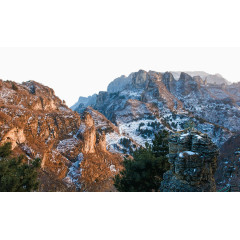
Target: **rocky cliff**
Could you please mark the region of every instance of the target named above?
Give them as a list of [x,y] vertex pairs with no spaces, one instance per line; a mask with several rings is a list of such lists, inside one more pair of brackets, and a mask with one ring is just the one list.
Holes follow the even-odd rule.
[[[202,72],[181,73],[179,72],[167,72],[163,73],[151,71],[140,70],[139,72],[132,73],[127,77],[123,76],[114,80],[113,82],[109,84],[108,91],[101,91],[90,105],[92,108],[100,112],[118,128],[121,134],[131,137],[137,144],[144,145],[145,142],[151,142],[155,132],[161,129],[165,129],[171,132],[183,130],[186,123],[193,120],[195,127],[200,131],[209,135],[215,144],[220,147],[232,136],[240,130],[240,84],[231,84],[219,75],[213,75]],[[90,104],[81,103],[75,110],[80,113]]]
[[63,101],[56,97],[53,90],[34,81],[30,81],[20,84],[10,81],[4,81],[0,80],[0,144],[11,141],[14,154],[23,154],[29,162],[38,156],[42,161],[39,175],[40,181],[40,191],[107,191],[114,190],[112,183],[112,178],[118,171],[121,166],[122,157],[119,154],[108,152],[106,148],[106,138],[104,130],[98,133],[93,117],[87,112],[81,116],[67,107]]
[[164,174],[163,180],[161,184],[161,191],[168,192],[211,192],[216,191],[216,186],[214,176],[216,170],[217,164],[218,148],[212,142],[208,136],[200,133],[194,130],[193,130],[182,133],[173,134],[170,138],[169,141],[169,156],[170,170]]
[[237,134],[226,141],[223,145],[220,150],[220,155],[218,161],[218,166],[217,170],[215,174],[215,177],[217,185],[217,189],[220,190],[227,187],[230,191],[234,192],[235,191],[240,191],[240,134]]

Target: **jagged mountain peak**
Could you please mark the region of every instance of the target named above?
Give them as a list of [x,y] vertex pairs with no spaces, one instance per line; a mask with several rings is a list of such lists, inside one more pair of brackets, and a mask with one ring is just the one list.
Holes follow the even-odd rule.
[[[207,133],[213,138],[216,144],[220,145],[232,134],[231,131],[235,131],[239,128],[237,123],[239,120],[234,117],[239,115],[240,98],[239,87],[235,84],[231,85],[209,84],[206,79],[216,78],[220,78],[220,75],[212,75],[205,72],[198,71],[192,72],[160,72],[140,70],[132,73],[127,77],[123,75],[110,83],[107,92],[99,92],[94,103],[90,105],[94,109],[100,112],[121,129],[123,124],[125,131],[132,133],[132,130],[126,128],[125,124],[141,121],[148,121],[148,124],[153,124],[149,121],[156,121],[164,128],[175,131],[183,129],[184,122],[190,119],[194,119],[198,125],[199,130]],[[223,109],[229,109],[233,115],[226,116],[227,112]],[[169,117],[177,115],[176,121]],[[83,109],[89,106],[84,104],[80,107]],[[221,135],[221,138],[217,137],[217,133]],[[223,120],[228,117],[228,121]],[[219,115],[223,116],[219,119]]]
[[179,80],[182,80],[187,81],[192,80],[192,77],[188,74],[184,72],[182,72],[181,71]]
[[165,79],[169,78],[170,81],[182,79],[189,80],[198,77],[202,79],[201,81],[207,80],[206,81],[207,83],[220,84],[229,84],[229,82],[219,74],[217,74],[213,75],[202,71],[196,71],[188,72],[190,71],[177,72],[169,71],[165,72],[147,71],[140,69],[139,71],[131,73],[129,76],[122,75],[121,77],[117,78],[111,82],[108,86],[107,91],[112,93],[121,91],[127,86],[132,84],[133,82],[133,86],[140,86],[145,84],[147,80],[154,78],[167,80]]
[[60,109],[68,111],[68,109],[64,101],[63,101],[56,96],[53,89],[43,85],[35,81],[28,81],[21,84],[13,81],[0,81],[0,87],[1,91],[0,98],[0,103],[4,104],[10,104],[10,103],[16,107],[35,110],[48,111],[56,110],[56,111]]
[[[179,80],[179,79],[184,80],[196,80],[202,84],[205,80],[210,83],[214,83],[214,81],[219,84],[228,82],[222,76],[218,74],[214,75],[211,75],[205,72],[176,72],[169,71],[165,72],[147,71],[140,69],[139,71],[131,73],[127,76],[123,75],[115,79],[108,85],[107,90],[108,93],[115,93],[120,92],[127,88],[137,87],[138,88],[145,87],[148,85],[148,81],[163,81],[167,86],[171,82]],[[80,97],[77,103],[72,106],[71,109],[76,110],[79,106],[84,105],[88,105],[92,104],[93,105],[96,100],[96,94],[88,97]],[[102,96],[104,91],[101,91]]]

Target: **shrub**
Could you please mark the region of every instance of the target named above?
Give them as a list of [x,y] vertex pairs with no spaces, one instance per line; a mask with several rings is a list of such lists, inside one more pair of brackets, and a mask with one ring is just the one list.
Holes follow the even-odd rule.
[[16,90],[17,92],[18,88],[15,83],[12,83],[12,88],[15,92]]

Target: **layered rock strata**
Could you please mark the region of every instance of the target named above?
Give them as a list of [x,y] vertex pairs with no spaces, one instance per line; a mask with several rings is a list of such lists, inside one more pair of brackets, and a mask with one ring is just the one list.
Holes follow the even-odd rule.
[[163,180],[161,184],[161,191],[168,192],[212,192],[216,191],[216,186],[214,176],[216,170],[217,164],[218,148],[214,145],[209,137],[194,130],[185,133],[177,134],[172,135],[169,140],[169,162],[171,166],[169,171],[164,174]]

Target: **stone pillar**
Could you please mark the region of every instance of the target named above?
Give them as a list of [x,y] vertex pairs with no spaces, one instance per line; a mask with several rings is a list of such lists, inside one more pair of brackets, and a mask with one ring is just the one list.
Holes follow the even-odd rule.
[[170,170],[164,174],[163,181],[162,181],[160,190],[166,192],[212,192],[216,191],[216,186],[214,176],[216,170],[217,162],[217,157],[219,153],[218,149],[216,145],[212,143],[211,139],[205,134],[200,133],[194,130],[188,132],[179,134],[175,134],[170,137],[169,144],[169,156]]

